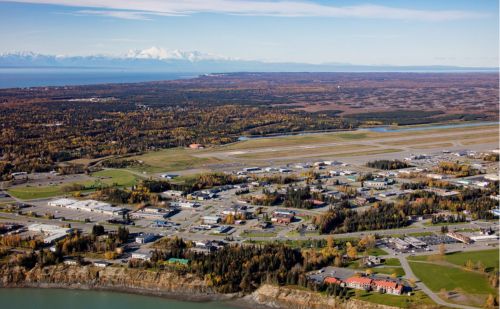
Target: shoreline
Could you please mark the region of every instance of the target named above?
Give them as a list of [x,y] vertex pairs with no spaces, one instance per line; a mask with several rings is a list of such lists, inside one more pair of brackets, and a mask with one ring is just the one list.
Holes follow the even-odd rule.
[[35,284],[25,283],[24,284],[4,285],[0,286],[0,289],[36,289],[59,290],[89,291],[98,292],[106,292],[122,294],[127,294],[162,298],[171,300],[200,303],[211,302],[229,302],[236,299],[240,299],[244,297],[231,294],[216,294],[218,293],[210,294],[199,294],[201,293],[194,294],[157,290],[147,289],[135,287],[118,287],[98,286],[94,286],[87,284],[72,284],[68,285],[60,283],[39,283]]
[[[150,297],[156,297],[168,300],[185,302],[204,303],[217,302],[224,303],[237,308],[246,309],[265,309],[271,307],[259,304],[247,297],[252,294],[232,293],[226,294],[216,292],[210,289],[188,286],[175,279],[190,279],[170,273],[166,273],[169,281],[177,283],[175,286],[166,287],[156,282],[148,281],[148,278],[141,278],[145,284],[150,286],[141,286],[128,281],[132,278],[122,278],[123,274],[118,275],[120,279],[124,279],[125,284],[113,278],[110,282],[103,282],[99,281],[99,275],[88,277],[73,273],[84,270],[88,273],[94,273],[97,269],[97,274],[103,272],[104,270],[95,268],[67,267],[62,266],[62,269],[58,267],[54,270],[67,275],[71,273],[70,278],[56,282],[51,273],[47,268],[35,268],[30,270],[15,268],[3,268],[0,272],[5,271],[0,279],[0,289],[33,289],[64,290],[105,292],[135,295]],[[143,270],[139,270],[134,273],[139,275],[148,274]],[[33,280],[33,270],[38,272],[36,280]],[[24,275],[22,279],[19,275],[20,271]],[[105,270],[113,272],[113,269],[107,268]],[[172,274],[175,278],[169,278]],[[159,273],[153,274],[157,277]]]
[[395,307],[367,302],[357,299],[344,300],[325,296],[313,291],[298,289],[288,286],[278,286],[263,283],[251,293],[245,294],[240,292],[227,294],[219,293],[213,288],[207,285],[204,280],[190,274],[178,274],[173,272],[151,271],[141,269],[107,268],[98,268],[90,266],[77,266],[56,265],[29,269],[17,266],[0,268],[0,288],[9,289],[17,288],[22,289],[44,289],[75,290],[101,292],[111,292],[161,298],[174,301],[198,303],[210,303],[214,302],[227,305],[235,308],[250,309],[284,308],[291,309],[327,309],[331,308],[344,309],[394,309]]

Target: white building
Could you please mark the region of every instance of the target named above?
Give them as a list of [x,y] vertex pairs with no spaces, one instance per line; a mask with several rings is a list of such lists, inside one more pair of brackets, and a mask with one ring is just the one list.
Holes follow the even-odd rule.
[[135,251],[137,252],[132,252],[131,257],[133,259],[137,259],[147,261],[151,260],[152,254],[150,251],[148,252]]
[[69,233],[70,233],[72,229],[71,228],[67,228],[61,227],[55,225],[41,224],[32,224],[28,226],[28,231],[40,233],[44,235],[44,243],[46,244],[50,244],[65,237]]
[[169,190],[162,192],[163,197],[164,196],[171,197],[181,197],[183,194],[183,192],[178,190]]
[[222,219],[218,216],[204,216],[202,219],[205,224],[218,224],[221,220]]

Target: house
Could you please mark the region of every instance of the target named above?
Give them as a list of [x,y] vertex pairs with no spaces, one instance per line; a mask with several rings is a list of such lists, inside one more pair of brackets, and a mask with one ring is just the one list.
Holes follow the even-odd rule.
[[365,266],[371,267],[379,265],[382,263],[382,259],[376,256],[366,256],[365,258],[364,256],[362,261]]
[[386,189],[388,184],[385,180],[380,180],[376,179],[378,180],[368,180],[363,182],[363,186],[369,188],[378,189],[376,190]]
[[384,293],[395,295],[401,295],[403,291],[403,285],[399,284],[396,282],[391,281],[381,279],[383,280],[373,280],[372,285],[372,289],[379,292]]
[[223,210],[222,213],[224,215],[231,215],[236,217],[237,216],[244,218],[247,218],[250,214],[249,210],[248,212],[247,210],[247,206],[243,205],[234,205],[233,207]]
[[377,198],[368,196],[369,197],[365,197],[359,196],[355,198],[355,203],[359,206],[363,206],[369,203],[372,203],[377,201]]
[[145,234],[141,234],[135,238],[135,242],[141,244],[149,243],[150,242],[154,240],[156,236],[154,234],[144,233]]
[[326,278],[325,276],[324,283],[327,284],[332,284],[343,285],[343,281],[337,278],[333,277],[331,277],[327,276]]
[[218,224],[221,220],[222,219],[218,216],[204,216],[202,219],[205,225],[206,224]]
[[200,206],[200,204],[195,202],[174,202],[170,204],[174,207],[189,208],[195,208]]
[[367,277],[350,277],[345,280],[345,285],[350,288],[360,289],[365,290],[367,291],[371,289],[372,279],[371,279]]
[[209,200],[216,197],[217,196],[216,193],[200,192],[194,192],[192,193],[187,195],[187,198],[190,199],[195,199],[200,201]]
[[271,221],[274,222],[282,224],[288,224],[292,222],[294,218],[295,214],[295,212],[286,210],[282,210],[278,209],[272,213],[272,217]]
[[327,203],[323,201],[314,199],[310,199],[309,201],[313,207],[323,207],[327,205]]

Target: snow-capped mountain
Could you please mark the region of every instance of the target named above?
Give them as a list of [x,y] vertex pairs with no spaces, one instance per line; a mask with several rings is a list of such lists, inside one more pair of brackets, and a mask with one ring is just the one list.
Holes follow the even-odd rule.
[[496,68],[471,68],[444,66],[373,66],[332,63],[324,64],[290,63],[263,62],[259,61],[244,60],[217,55],[209,54],[198,51],[189,51],[173,50],[155,47],[142,50],[132,50],[120,56],[98,55],[82,56],[47,55],[34,53],[29,51],[0,54],[0,68],[83,68],[143,71],[197,73],[228,72],[335,72],[406,71],[496,71]]
[[232,59],[227,57],[211,54],[205,53],[198,51],[182,51],[177,49],[173,50],[155,47],[152,47],[147,49],[141,50],[131,50],[126,54],[126,58],[143,59],[170,60],[187,60],[193,62],[197,61],[210,60],[230,60]]

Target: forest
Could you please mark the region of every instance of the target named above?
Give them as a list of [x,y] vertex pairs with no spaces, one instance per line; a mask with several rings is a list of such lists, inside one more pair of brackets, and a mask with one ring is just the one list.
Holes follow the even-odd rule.
[[[307,131],[342,130],[372,124],[412,124],[456,120],[498,119],[497,107],[498,97],[498,77],[494,74],[438,74],[382,73],[359,74],[335,73],[237,73],[206,76],[184,80],[128,84],[6,89],[0,90],[0,175],[5,180],[11,172],[43,172],[61,168],[61,163],[77,159],[91,159],[145,152],[169,147],[185,147],[193,142],[209,146],[233,142],[243,135],[263,135]],[[108,164],[110,168],[138,164],[135,162],[109,160]],[[471,107],[475,114],[469,113]]]

